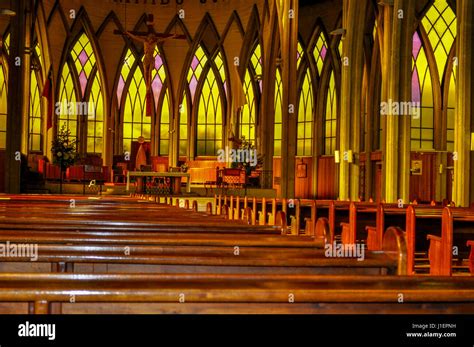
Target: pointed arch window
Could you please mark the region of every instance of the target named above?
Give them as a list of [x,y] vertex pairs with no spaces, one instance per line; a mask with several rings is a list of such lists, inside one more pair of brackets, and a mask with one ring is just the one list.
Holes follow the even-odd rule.
[[90,154],[102,154],[103,148],[103,120],[105,112],[105,106],[103,98],[102,85],[100,74],[98,69],[96,56],[89,38],[84,31],[74,43],[67,59],[63,66],[61,75],[58,101],[61,103],[58,114],[58,127],[60,127],[65,123],[71,132],[72,137],[78,138],[82,150]]
[[412,86],[412,102],[420,104],[420,113],[419,117],[412,117],[411,124],[411,149],[433,149],[434,131],[434,112],[433,85],[427,57],[418,32],[415,32],[413,39],[413,63]]
[[169,154],[170,134],[170,109],[169,92],[167,88],[164,93],[162,105],[160,115],[160,130],[159,153],[160,156],[166,156]]
[[337,100],[335,80],[334,71],[331,71],[329,82],[327,95],[326,102],[326,107],[324,119],[324,130],[323,134],[324,142],[324,155],[333,155],[335,151],[336,147],[337,121]]
[[313,136],[314,112],[314,101],[311,73],[307,68],[299,99],[297,130],[297,156],[311,156],[313,152],[312,150]]
[[188,156],[188,146],[189,142],[188,135],[189,131],[188,110],[188,94],[185,92],[183,95],[183,99],[181,105],[180,103],[179,112],[179,156]]
[[5,35],[3,42],[3,45],[8,56],[10,53],[10,34],[8,31]]
[[29,121],[29,152],[42,152],[42,123],[41,104],[41,100],[40,89],[37,77],[36,71],[32,69],[30,79],[30,98]]
[[[146,142],[151,140],[151,117],[146,117],[146,87],[144,77],[141,69],[136,59],[130,49],[126,53],[120,77],[123,81],[124,87],[121,87],[121,83],[119,78],[118,94],[124,98],[123,105],[123,150],[126,152],[131,152],[132,146],[132,142],[137,140],[142,135]],[[128,86],[125,92],[125,86]]]
[[30,78],[30,99],[29,106],[30,104],[28,127],[28,150],[31,152],[43,152],[43,122],[41,93],[40,92],[42,84],[41,78],[42,52],[39,42],[37,42],[32,53],[32,66]]
[[328,46],[325,38],[323,33],[321,32],[314,48],[313,53],[316,65],[318,71],[318,75],[321,76],[322,71],[325,59],[327,55],[328,51]]
[[275,95],[275,106],[274,129],[274,156],[281,156],[282,140],[282,92],[283,92],[282,83],[281,73],[279,69],[276,70]]
[[260,96],[263,87],[262,80],[262,59],[261,48],[259,44],[257,44],[254,49],[245,75],[243,84],[244,86],[244,92],[247,102],[243,107],[240,114],[239,127],[240,136],[255,144],[256,132],[256,121],[258,113],[258,108]]

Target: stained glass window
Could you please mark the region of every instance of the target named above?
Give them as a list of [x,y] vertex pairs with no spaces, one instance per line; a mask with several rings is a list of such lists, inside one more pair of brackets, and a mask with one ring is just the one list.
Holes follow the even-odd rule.
[[457,26],[455,13],[448,4],[446,0],[435,0],[432,6],[428,10],[422,20],[422,24],[426,32],[434,53],[438,70],[438,74],[441,82],[444,75],[446,65],[449,53],[456,37]]
[[30,99],[29,122],[29,151],[38,152],[42,151],[42,126],[41,103],[41,96],[36,74],[34,70],[32,70],[30,80]]
[[311,156],[312,154],[314,107],[312,82],[309,69],[307,69],[300,95],[298,112],[297,133],[297,156]]
[[212,68],[209,68],[201,93],[199,102],[197,118],[197,156],[213,156],[217,155],[217,150],[222,148],[222,114],[223,112],[220,92],[217,79]]
[[219,74],[221,81],[223,85],[226,96],[227,96],[228,93],[227,88],[227,80],[226,75],[224,61],[221,52],[219,52],[216,57],[214,61],[216,67],[219,72]]
[[159,154],[161,156],[166,156],[169,154],[170,134],[170,112],[169,93],[167,89],[164,94],[164,97],[160,114],[160,131]]
[[187,79],[191,96],[191,102],[194,103],[194,99],[199,80],[208,60],[206,55],[204,51],[200,45],[195,54],[191,63],[191,66],[188,72]]
[[282,86],[282,82],[281,73],[279,69],[276,70],[275,95],[275,106],[274,129],[274,156],[281,156],[282,136],[282,91],[283,93]]
[[242,108],[240,116],[239,127],[240,136],[255,144],[256,121],[258,112],[258,100],[263,87],[262,80],[262,62],[261,49],[260,45],[256,45],[251,57],[250,62],[245,75],[243,85],[244,92],[247,102]]
[[179,137],[179,156],[188,156],[188,126],[189,128],[188,119],[188,106],[187,97],[186,93],[184,93],[182,102],[179,109],[179,132],[180,130]]
[[93,108],[93,112],[89,112],[88,117],[87,124],[88,128],[87,133],[87,153],[102,153],[103,147],[103,139],[104,131],[103,127],[104,115],[104,108],[103,101],[101,84],[98,72],[96,74],[92,86],[89,99],[91,104]]
[[[78,134],[82,134],[78,142],[85,142],[87,153],[101,154],[103,149],[103,125],[105,109],[104,98],[102,91],[102,84],[97,66],[97,60],[91,42],[86,34],[82,33],[74,44],[70,52],[70,59],[67,60],[63,67],[60,84],[60,92],[58,101],[61,105],[58,117],[58,127],[61,127],[65,122],[71,133],[72,136],[77,138]],[[80,117],[85,117],[86,123],[79,122]],[[78,128],[82,124],[86,127],[79,132]],[[74,86],[78,86],[78,91]]]
[[87,86],[93,70],[97,61],[93,52],[92,46],[86,34],[83,33],[77,41],[74,46],[71,52],[71,56],[78,76],[81,90],[81,95],[83,99],[84,99]]
[[6,149],[6,141],[7,119],[7,79],[6,66],[3,65],[3,60],[0,54],[0,149]]
[[324,155],[333,155],[336,148],[337,119],[337,102],[336,89],[334,73],[332,70],[330,77],[328,89],[326,102],[326,106],[324,124],[324,131],[323,135],[324,139]]
[[411,149],[433,149],[434,129],[434,115],[433,88],[431,76],[427,58],[419,33],[415,32],[413,39],[413,62],[412,85],[412,101],[421,105],[419,117],[412,117],[411,124]]
[[326,41],[326,40],[322,32],[321,32],[314,48],[314,49],[313,53],[317,68],[319,76],[321,76],[321,74],[326,56],[327,56],[328,47]]
[[132,142],[137,140],[140,136],[144,137],[145,141],[150,141],[151,137],[151,117],[146,117],[146,87],[144,78],[141,70],[137,64],[134,72],[129,74],[129,78],[130,80],[126,96],[123,113],[123,150],[129,152],[131,151],[131,146]]
[[121,105],[122,97],[125,86],[136,59],[135,58],[131,50],[129,48],[125,56],[124,62],[122,66],[121,72],[118,83],[117,92],[117,96],[118,104]]
[[69,68],[69,65],[65,62],[62,72],[60,80],[59,96],[58,101],[59,103],[56,108],[56,114],[58,118],[58,128],[65,124],[68,129],[70,130],[72,138],[77,138],[77,122],[76,101],[76,97],[73,79],[72,75]]
[[298,42],[297,51],[297,70],[299,67],[301,62],[304,55],[304,50],[300,42]]

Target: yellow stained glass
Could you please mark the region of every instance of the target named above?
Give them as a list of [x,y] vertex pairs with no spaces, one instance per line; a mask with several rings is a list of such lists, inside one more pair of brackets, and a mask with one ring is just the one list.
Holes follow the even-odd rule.
[[213,156],[217,155],[217,150],[222,148],[222,136],[217,134],[217,128],[222,125],[223,115],[223,110],[221,100],[221,96],[218,81],[212,68],[210,68],[207,73],[202,92],[199,101],[199,110],[197,126],[197,156]]
[[29,151],[41,151],[42,126],[41,105],[41,98],[37,78],[34,70],[32,70],[30,80],[30,99],[29,122]]
[[335,150],[336,141],[337,125],[337,102],[336,89],[334,73],[332,70],[330,77],[326,101],[325,120],[324,124],[325,128],[324,136],[325,138],[324,145],[325,143],[324,154],[327,155],[333,155]]
[[[126,92],[123,118],[124,116],[123,141],[123,147],[124,151],[131,151],[131,145],[132,141],[137,141],[138,137],[143,136],[147,142],[151,140],[151,117],[146,117],[146,88],[142,71],[139,66],[136,66],[133,74],[129,74],[130,83],[127,91]],[[128,64],[125,62],[124,66]]]
[[0,55],[0,149],[6,149],[6,141],[7,119],[7,82],[6,75],[2,61]]
[[71,132],[71,137],[76,139],[77,135],[77,106],[76,102],[77,100],[73,80],[73,78],[67,63],[65,63],[63,67],[62,72],[60,83],[58,103],[56,109],[56,114],[58,118],[58,128],[62,127],[62,125],[66,124],[66,126]]
[[300,95],[299,100],[297,132],[297,156],[312,156],[312,146],[307,144],[311,144],[313,139],[313,127],[314,113],[312,81],[309,69],[307,69]]
[[411,117],[411,146],[412,150],[427,149],[433,149],[434,129],[434,111],[433,88],[431,75],[425,50],[422,44],[419,34],[416,32],[413,39],[413,55],[412,92],[412,100],[415,106],[419,105],[419,117]]
[[180,106],[179,121],[180,126],[179,127],[179,156],[188,156],[188,114],[187,97],[184,93],[182,102]]
[[297,53],[297,68],[299,68],[301,62],[304,55],[304,50],[300,42],[298,42]]
[[90,105],[89,112],[92,111],[94,112],[88,114],[88,130],[87,134],[88,138],[87,141],[88,153],[101,154],[103,149],[101,145],[103,136],[103,125],[104,111],[103,98],[101,88],[100,78],[98,72],[97,72],[93,81],[90,97],[89,104]]
[[274,156],[281,156],[282,136],[282,82],[281,73],[279,69],[276,70],[275,95],[275,106],[274,129]]
[[246,97],[247,103],[242,107],[239,126],[240,126],[240,136],[253,143],[254,143],[255,139],[255,126],[256,104],[255,97],[254,84],[252,80],[251,75],[249,70],[247,70],[244,81],[244,93]]
[[166,156],[169,154],[170,134],[170,115],[169,94],[168,90],[166,90],[163,101],[161,110],[160,121],[160,139],[159,152],[160,156]]
[[422,20],[422,24],[427,34],[433,50],[436,61],[440,81],[442,80],[444,75],[448,57],[455,39],[457,32],[457,23],[456,16],[446,0],[435,0]]
[[10,33],[7,33],[5,36],[3,44],[4,44],[5,50],[8,53],[6,54],[10,54]]
[[319,76],[320,76],[322,71],[325,59],[327,55],[328,48],[325,37],[324,36],[322,32],[321,32],[315,46],[313,53],[317,68]]
[[262,58],[261,47],[259,43],[255,48],[252,55],[251,59],[251,63],[254,71],[257,76],[261,76],[262,74]]

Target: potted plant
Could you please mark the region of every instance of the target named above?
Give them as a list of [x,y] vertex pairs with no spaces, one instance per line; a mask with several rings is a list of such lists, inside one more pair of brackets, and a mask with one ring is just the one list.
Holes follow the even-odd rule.
[[63,177],[64,173],[68,167],[74,165],[78,156],[77,149],[77,145],[78,141],[71,137],[71,131],[67,127],[65,123],[60,128],[56,137],[52,142],[52,150],[53,164],[60,166],[60,193],[62,193],[62,189]]

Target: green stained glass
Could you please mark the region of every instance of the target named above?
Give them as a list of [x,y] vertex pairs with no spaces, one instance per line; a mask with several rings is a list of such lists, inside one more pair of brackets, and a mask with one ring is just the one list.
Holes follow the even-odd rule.
[[307,69],[299,99],[299,101],[297,131],[297,156],[312,156],[312,146],[307,143],[312,143],[313,137],[314,106],[313,97],[313,93],[311,77],[309,69]]
[[446,0],[435,0],[422,20],[422,24],[427,34],[433,50],[440,80],[441,81],[444,75],[447,60],[457,33],[457,25],[456,16]]

